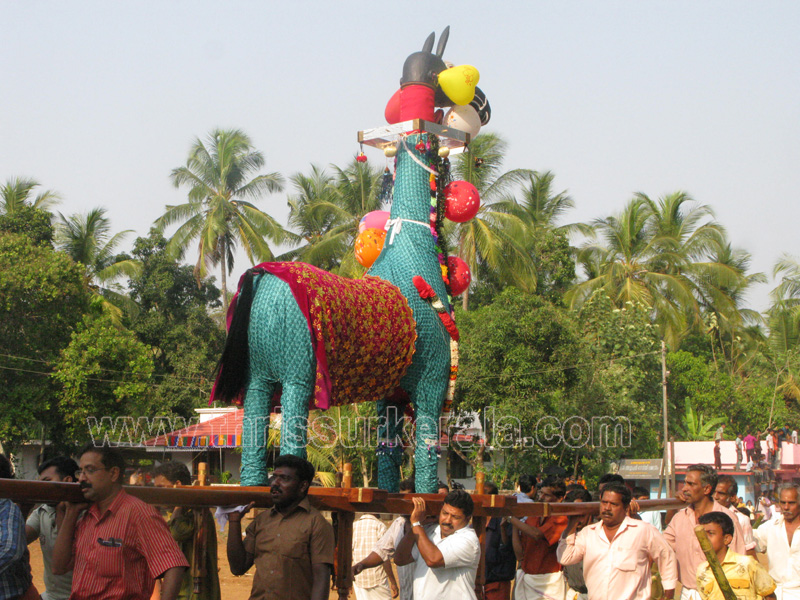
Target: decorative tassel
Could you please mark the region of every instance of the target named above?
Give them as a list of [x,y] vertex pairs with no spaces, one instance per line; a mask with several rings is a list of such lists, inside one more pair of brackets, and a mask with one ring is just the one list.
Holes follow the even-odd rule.
[[389,203],[393,200],[394,177],[387,165],[384,171],[381,184],[381,189],[379,194],[379,198],[382,202]]

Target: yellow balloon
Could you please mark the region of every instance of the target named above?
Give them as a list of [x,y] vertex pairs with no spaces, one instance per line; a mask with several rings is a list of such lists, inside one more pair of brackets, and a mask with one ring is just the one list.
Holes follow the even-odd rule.
[[475,93],[475,88],[477,85],[480,77],[477,69],[470,65],[462,65],[447,69],[439,73],[438,82],[441,88],[448,97],[457,105],[467,105],[473,100]]

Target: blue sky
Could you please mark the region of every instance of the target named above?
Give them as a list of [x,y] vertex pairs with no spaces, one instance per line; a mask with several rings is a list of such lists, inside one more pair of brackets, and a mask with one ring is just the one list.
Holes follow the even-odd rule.
[[[0,1],[0,19],[5,25],[0,47],[0,81],[4,82],[0,115],[0,179],[29,175],[64,196],[59,210],[65,214],[106,206],[115,230],[130,229],[143,236],[167,204],[180,203],[185,195],[168,181],[170,170],[183,164],[192,141],[216,127],[241,127],[266,156],[268,172],[307,172],[311,163],[345,165],[357,151],[356,131],[383,124],[383,108],[397,86],[405,56],[419,48],[428,33],[452,26],[445,59],[477,66],[493,111],[488,130],[502,134],[510,145],[505,168],[523,167],[554,171],[557,190],[567,189],[577,204],[568,221],[588,220],[618,212],[635,191],[655,197],[681,189],[713,208],[734,244],[753,253],[753,269],[768,272],[782,252],[799,256],[796,229],[800,166],[800,2],[782,2],[569,2],[334,2],[14,2]],[[286,193],[265,198],[261,207],[285,222]],[[750,295],[754,308],[765,309],[771,282]],[[384,157],[372,150],[369,159],[382,166]],[[248,266],[238,260],[237,273]]]

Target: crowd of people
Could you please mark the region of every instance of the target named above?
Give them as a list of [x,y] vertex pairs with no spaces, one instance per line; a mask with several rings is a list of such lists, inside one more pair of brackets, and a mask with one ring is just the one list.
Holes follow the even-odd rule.
[[[762,432],[749,430],[735,433],[735,440],[736,462],[734,470],[738,471],[743,465],[746,471],[751,471],[755,469],[777,469],[781,467],[782,454],[787,444],[798,444],[798,432],[796,428],[791,429],[786,425],[782,427],[768,428]],[[714,465],[717,470],[722,469],[720,444],[724,439],[724,431],[726,427],[723,423],[715,432]],[[767,452],[765,457],[760,441],[765,441]]]
[[[354,530],[354,546],[361,549],[355,556],[356,598],[416,600],[461,600],[480,597],[490,600],[644,600],[673,597],[679,588],[681,600],[723,600],[723,594],[696,536],[694,527],[701,525],[727,579],[739,599],[773,598],[800,600],[800,540],[792,536],[800,520],[800,488],[792,483],[778,490],[780,513],[754,531],[746,510],[740,503],[736,481],[729,475],[720,475],[707,464],[690,465],[678,494],[689,506],[673,512],[641,511],[638,501],[650,498],[649,489],[628,486],[620,475],[610,474],[602,477],[594,494],[577,482],[568,483],[555,475],[540,480],[525,475],[518,480],[516,496],[518,502],[574,503],[600,501],[599,516],[495,517],[487,524],[483,586],[475,587],[481,548],[468,520],[473,508],[470,496],[461,490],[448,493],[437,521],[425,522],[424,501],[416,497],[414,513],[407,519],[399,516],[389,528]],[[756,552],[767,553],[768,570],[755,558]],[[359,578],[370,569],[380,575],[360,583]],[[398,582],[393,579],[389,562],[393,557],[398,569]],[[486,484],[486,493],[498,494],[497,486]],[[374,515],[364,516],[362,520],[372,522]]]
[[[414,495],[411,515],[398,517],[387,527],[376,514],[362,514],[354,523],[352,536],[354,591],[357,600],[463,600],[480,597],[489,600],[639,600],[674,597],[679,585],[681,599],[722,599],[722,593],[694,531],[700,524],[737,598],[754,600],[759,597],[800,600],[800,536],[793,538],[800,520],[800,488],[792,483],[778,490],[778,512],[755,529],[739,501],[736,480],[702,463],[688,467],[679,495],[688,506],[667,514],[640,510],[639,500],[649,499],[649,490],[628,486],[620,475],[608,474],[600,479],[597,492],[554,475],[542,478],[520,476],[515,495],[518,502],[575,503],[600,501],[599,516],[492,517],[487,523],[482,578],[477,578],[482,546],[471,524],[474,507],[472,495],[463,489],[439,488],[444,495],[441,509],[434,515],[423,498]],[[86,446],[77,462],[67,457],[54,458],[39,466],[40,481],[78,481],[86,503],[43,504],[31,509],[0,498],[0,600],[41,598],[32,577],[27,544],[40,540],[44,563],[44,599],[220,599],[215,522],[209,510],[176,507],[165,514],[123,490],[125,463],[118,451],[109,447]],[[312,465],[299,457],[283,456],[276,459],[270,484],[273,506],[254,517],[242,535],[242,521],[253,505],[225,511],[229,527],[226,552],[232,574],[242,575],[254,567],[251,599],[328,599],[335,554],[334,528],[306,497],[316,474]],[[149,473],[154,486],[190,485],[190,474],[184,464],[166,462]],[[0,478],[12,478],[11,463],[0,454]],[[754,557],[757,551],[767,554],[768,570]],[[414,480],[405,480],[401,491],[414,493]],[[499,494],[497,487],[487,482],[484,493]]]

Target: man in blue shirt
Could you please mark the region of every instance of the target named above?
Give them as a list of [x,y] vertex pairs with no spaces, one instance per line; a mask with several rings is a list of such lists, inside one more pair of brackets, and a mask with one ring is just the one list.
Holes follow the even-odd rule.
[[[25,533],[25,521],[21,511],[17,505],[8,499],[0,499],[0,600],[9,600],[21,598],[27,593],[32,586],[32,577]],[[9,479],[13,478],[10,461],[0,453],[0,478]],[[34,597],[38,597],[38,593],[34,593]]]

